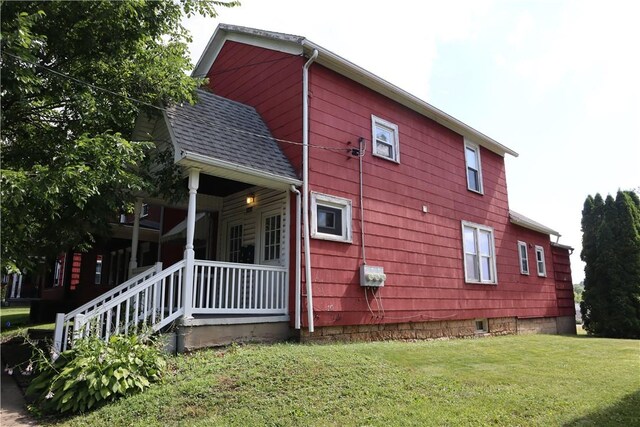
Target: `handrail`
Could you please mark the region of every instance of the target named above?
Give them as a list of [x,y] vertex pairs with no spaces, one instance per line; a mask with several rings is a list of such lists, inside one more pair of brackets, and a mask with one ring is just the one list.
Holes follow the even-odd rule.
[[70,312],[65,314],[65,320],[69,320],[76,315],[83,313],[94,306],[98,307],[98,304],[107,302],[113,297],[124,291],[128,290],[132,285],[141,283],[159,272],[162,270],[162,263],[157,263],[149,268],[119,285],[118,286],[86,303]]
[[195,260],[195,266],[206,266],[217,267],[236,268],[240,268],[250,270],[273,271],[288,271],[286,267],[268,265],[235,263],[204,260]]
[[[120,333],[120,326],[126,335],[130,326],[137,329],[137,323],[141,321],[145,324],[149,321],[151,327],[155,332],[177,318],[183,313],[183,307],[179,298],[174,296],[174,291],[181,289],[183,277],[182,271],[187,263],[183,260],[162,271],[154,274],[137,283],[133,282],[131,287],[127,289],[120,288],[120,294],[111,294],[109,299],[104,301],[93,309],[84,313],[78,312],[71,316],[59,314],[56,320],[56,330],[54,336],[54,347],[58,352],[67,349],[67,343],[72,343],[79,337],[95,334],[107,340],[112,333],[112,327],[115,327],[115,333]],[[173,275],[178,272],[175,282]],[[124,318],[124,325],[119,324]],[[91,323],[97,318],[96,324]],[[166,283],[167,278],[171,279]]]

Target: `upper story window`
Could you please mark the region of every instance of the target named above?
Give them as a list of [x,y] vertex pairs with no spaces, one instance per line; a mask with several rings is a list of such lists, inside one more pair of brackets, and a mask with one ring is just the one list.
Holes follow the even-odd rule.
[[497,283],[496,268],[494,236],[492,228],[485,226],[464,221],[462,221],[465,277],[465,281],[469,283],[480,283],[493,284]]
[[351,200],[312,192],[311,197],[311,236],[320,239],[348,242],[352,242],[352,205]]
[[546,269],[545,262],[544,251],[543,247],[539,246],[535,246],[536,262],[537,266],[537,270],[538,276],[546,276]]
[[525,275],[529,275],[529,268],[528,257],[527,246],[526,242],[518,241],[518,248],[520,268],[520,272]]
[[480,147],[477,145],[465,140],[465,150],[466,170],[468,190],[483,194],[482,175],[480,153]]
[[140,214],[140,218],[144,218],[148,216],[149,214],[149,205],[143,202]]
[[372,149],[373,155],[387,159],[398,163],[400,162],[399,153],[399,143],[398,126],[385,120],[372,115]]

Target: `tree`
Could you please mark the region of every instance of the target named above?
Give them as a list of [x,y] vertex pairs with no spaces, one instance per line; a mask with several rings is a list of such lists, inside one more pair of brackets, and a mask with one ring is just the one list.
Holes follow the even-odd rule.
[[195,90],[203,81],[185,74],[191,68],[187,48],[189,34],[181,24],[182,17],[197,14],[216,16],[216,7],[236,6],[238,1],[212,1],[190,0],[168,1],[125,0],[80,2],[56,1],[1,1],[2,90],[1,149],[2,246],[0,255],[3,269],[28,266],[32,256],[51,256],[67,248],[83,249],[89,246],[96,236],[107,234],[109,220],[121,209],[129,205],[138,192],[153,190],[154,186],[144,167],[150,144],[129,139],[139,111],[151,112],[156,106],[174,102],[194,102]]
[[640,338],[640,199],[633,191],[618,191],[615,199],[609,195],[604,202],[598,193],[593,199],[590,195],[585,201],[582,220],[583,240],[582,260],[586,263],[583,299],[581,310],[586,330],[591,334],[611,337]]

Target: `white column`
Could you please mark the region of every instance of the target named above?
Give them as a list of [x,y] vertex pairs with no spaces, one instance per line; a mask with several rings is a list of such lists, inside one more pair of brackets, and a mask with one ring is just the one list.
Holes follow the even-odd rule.
[[23,279],[24,276],[21,273],[19,276],[18,283],[17,292],[15,297],[17,298],[21,298],[21,290]]
[[139,239],[140,217],[142,209],[142,199],[138,198],[134,205],[134,220],[132,237],[131,246],[131,256],[129,264],[128,277],[132,277],[133,270],[138,267],[137,261],[138,245]]
[[12,276],[13,280],[10,296],[11,299],[15,298],[17,284],[18,282],[18,274],[14,272]]
[[187,225],[186,242],[184,254],[184,258],[186,262],[183,287],[184,318],[188,319],[192,318],[192,304],[194,281],[194,263],[195,259],[194,246],[196,203],[197,190],[199,186],[199,179],[200,169],[190,169],[188,182],[189,196],[188,206]]

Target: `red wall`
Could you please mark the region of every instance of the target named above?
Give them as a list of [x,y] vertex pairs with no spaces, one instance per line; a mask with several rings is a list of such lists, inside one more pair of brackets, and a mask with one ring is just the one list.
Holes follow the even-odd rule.
[[[302,142],[302,67],[304,63],[302,57],[228,41],[223,47],[207,76],[209,80],[209,86],[215,94],[253,106],[267,123],[273,136],[279,139]],[[282,149],[301,177],[301,146],[295,144],[279,143]]]
[[[504,158],[485,149],[481,149],[484,196],[467,190],[463,138],[452,131],[410,110],[319,65],[313,65],[310,78],[310,144],[346,148],[349,141],[355,144],[360,136],[365,138],[367,152],[363,160],[363,176],[367,264],[383,266],[387,275],[386,286],[377,291],[377,300],[369,297],[369,307],[359,283],[358,269],[361,263],[360,217],[358,160],[349,154],[310,148],[310,190],[351,199],[353,203],[353,244],[311,240],[313,271],[314,305],[317,326],[379,322],[394,323],[414,321],[512,316],[532,317],[557,315],[554,275],[548,236],[509,224]],[[498,286],[464,283],[461,220],[492,226],[495,234]],[[371,114],[399,125],[400,165],[371,155]],[[544,246],[548,274],[546,278],[537,276],[533,262],[535,254],[530,248],[530,265],[534,273],[528,276],[519,274],[517,240]],[[423,214],[422,205],[427,205],[429,212]]]
[[[340,325],[380,322],[391,323],[447,319],[461,319],[508,316],[533,317],[558,315],[554,266],[548,236],[513,225],[509,221],[504,158],[485,149],[481,149],[484,196],[467,190],[463,137],[411,110],[314,63],[310,72],[310,190],[350,199],[353,204],[353,240],[351,244],[311,239],[315,320],[317,326]],[[276,137],[301,141],[301,99],[303,58],[227,41],[209,74],[210,86],[217,94],[254,106]],[[464,283],[461,220],[492,226],[495,233],[498,285],[481,285]],[[361,256],[358,158],[347,153],[347,149],[356,146],[359,136],[366,139],[366,152],[363,162],[367,264],[384,266],[387,277],[386,286],[378,291],[375,301],[369,292],[369,307],[358,281]],[[400,137],[400,165],[371,155],[371,114],[398,125]],[[529,250],[531,275],[519,274],[517,240],[545,247],[547,277],[536,276],[534,249]],[[299,146],[283,144],[282,148],[300,173],[301,167]],[[313,145],[345,149],[339,152],[317,148]],[[422,205],[427,205],[429,212],[423,214]]]

